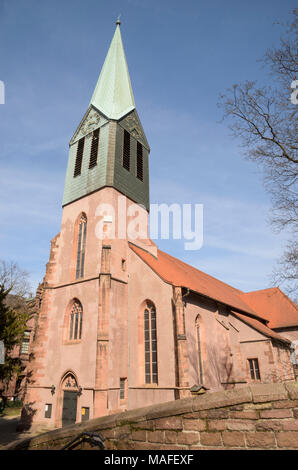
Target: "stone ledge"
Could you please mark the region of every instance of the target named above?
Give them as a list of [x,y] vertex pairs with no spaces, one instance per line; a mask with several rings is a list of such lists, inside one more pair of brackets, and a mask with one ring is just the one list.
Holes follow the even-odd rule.
[[251,391],[252,395],[252,399],[253,403],[268,402],[280,400],[288,400],[288,393],[286,388],[284,384],[280,383],[260,384],[251,384],[249,387]]
[[83,431],[105,431],[103,430],[119,427],[131,427],[135,423],[138,427],[142,427],[140,423],[147,424],[147,421],[153,421],[162,418],[172,417],[192,413],[203,410],[212,410],[218,408],[223,408],[245,403],[251,406],[260,406],[258,403],[282,400],[297,399],[298,395],[298,382],[288,382],[284,384],[280,383],[272,384],[254,384],[234,390],[213,392],[202,395],[164,403],[157,404],[124,412],[93,419],[85,422],[54,430],[34,437],[34,436],[13,442],[4,448],[8,450],[16,449],[32,449],[50,444],[53,448],[62,445]]
[[193,411],[204,410],[219,408],[236,405],[238,404],[252,402],[252,396],[251,391],[249,387],[244,387],[235,390],[223,391],[209,393],[193,398]]
[[289,382],[285,382],[285,384],[284,384],[288,392],[291,399],[293,400],[297,400],[298,398],[298,382],[296,381],[291,381]]

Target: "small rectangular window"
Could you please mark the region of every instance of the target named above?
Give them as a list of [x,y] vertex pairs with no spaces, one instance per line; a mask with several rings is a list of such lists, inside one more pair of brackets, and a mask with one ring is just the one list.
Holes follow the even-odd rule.
[[52,410],[52,404],[46,404],[45,407],[45,418],[51,418]]
[[124,129],[123,148],[123,167],[129,171],[130,171],[130,134],[125,130]]
[[126,378],[120,378],[120,400],[122,400],[126,398]]
[[254,380],[260,380],[260,375],[258,359],[256,358],[252,358],[254,359],[248,359],[250,371],[251,379]]
[[74,177],[75,177],[81,174],[81,170],[83,157],[84,147],[84,137],[78,141],[77,147],[76,162],[75,161]]
[[138,141],[137,144],[137,178],[143,181],[143,147]]
[[99,133],[100,129],[99,128],[94,131],[93,130],[92,139],[91,148],[89,164],[89,170],[97,165],[97,161],[99,144]]
[[24,334],[23,339],[21,345],[20,354],[29,354],[30,336],[30,331],[25,331]]

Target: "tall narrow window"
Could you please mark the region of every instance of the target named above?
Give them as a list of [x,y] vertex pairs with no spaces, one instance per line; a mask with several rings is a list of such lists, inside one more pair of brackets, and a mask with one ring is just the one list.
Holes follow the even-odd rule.
[[138,141],[137,144],[137,178],[143,181],[143,147]]
[[248,359],[249,366],[250,370],[251,379],[256,380],[260,380],[260,375],[258,359],[256,358],[252,359]]
[[156,322],[156,312],[155,308],[152,304],[148,303],[147,307],[144,311],[144,328],[145,350],[145,383],[158,383],[157,353],[157,345]]
[[78,141],[76,159],[74,173],[74,177],[75,177],[81,174],[81,170],[83,157],[84,147],[84,137]]
[[123,167],[130,171],[130,134],[125,130],[124,129],[123,148]]
[[124,400],[126,397],[126,385],[127,379],[125,378],[120,378],[120,400]]
[[201,346],[200,327],[198,320],[197,319],[196,325],[197,341],[198,359],[198,373],[199,383],[202,384],[203,384],[203,376],[202,359]]
[[83,214],[81,217],[79,224],[78,235],[77,255],[76,272],[76,279],[81,278],[84,276],[84,264],[85,252],[86,238],[86,234],[87,220],[85,215]]
[[91,147],[89,165],[89,169],[95,167],[97,164],[98,153],[99,143],[99,134],[100,130],[99,128],[92,132],[92,138]]
[[77,300],[74,303],[70,313],[69,335],[69,340],[76,340],[81,339],[82,331],[82,327],[83,311],[81,303]]

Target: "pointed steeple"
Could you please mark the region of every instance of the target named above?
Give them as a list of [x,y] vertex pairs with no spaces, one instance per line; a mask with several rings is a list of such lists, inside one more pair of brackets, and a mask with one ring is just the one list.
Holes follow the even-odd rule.
[[120,21],[118,18],[116,25],[116,29],[96,86],[92,97],[90,103],[110,119],[118,120],[129,112],[135,109],[135,105],[128,68],[121,36],[120,27]]
[[107,187],[111,187],[131,200],[145,207],[149,212],[149,155],[150,149],[140,120],[135,107],[134,99],[120,31],[120,21],[118,18],[116,29],[106,58],[88,109],[76,130],[70,142],[69,157],[63,199],[64,206]]

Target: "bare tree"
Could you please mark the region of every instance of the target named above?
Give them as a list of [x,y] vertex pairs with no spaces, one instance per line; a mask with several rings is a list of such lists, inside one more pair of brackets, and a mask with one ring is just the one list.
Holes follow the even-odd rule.
[[29,279],[29,273],[25,270],[21,269],[16,262],[10,261],[0,260],[0,285],[3,285],[6,290],[9,290],[10,294],[19,297],[23,298],[27,297],[31,295],[31,287]]
[[[285,284],[285,289],[290,293],[294,291],[297,286],[298,245],[295,241],[298,229],[298,212],[297,183],[298,169],[297,140],[298,82],[295,83],[297,76],[297,45],[296,41],[297,17],[298,10],[293,10],[294,19],[287,28],[278,48],[267,50],[261,61],[269,69],[270,85],[258,87],[256,81],[248,81],[244,83],[235,85],[220,97],[219,106],[223,108],[223,119],[227,118],[231,119],[230,126],[233,136],[239,138],[247,158],[256,162],[264,169],[265,188],[271,193],[273,203],[272,224],[278,230],[287,229],[291,235],[287,248],[274,273],[274,281],[278,284]],[[292,89],[297,85],[297,91]]]

